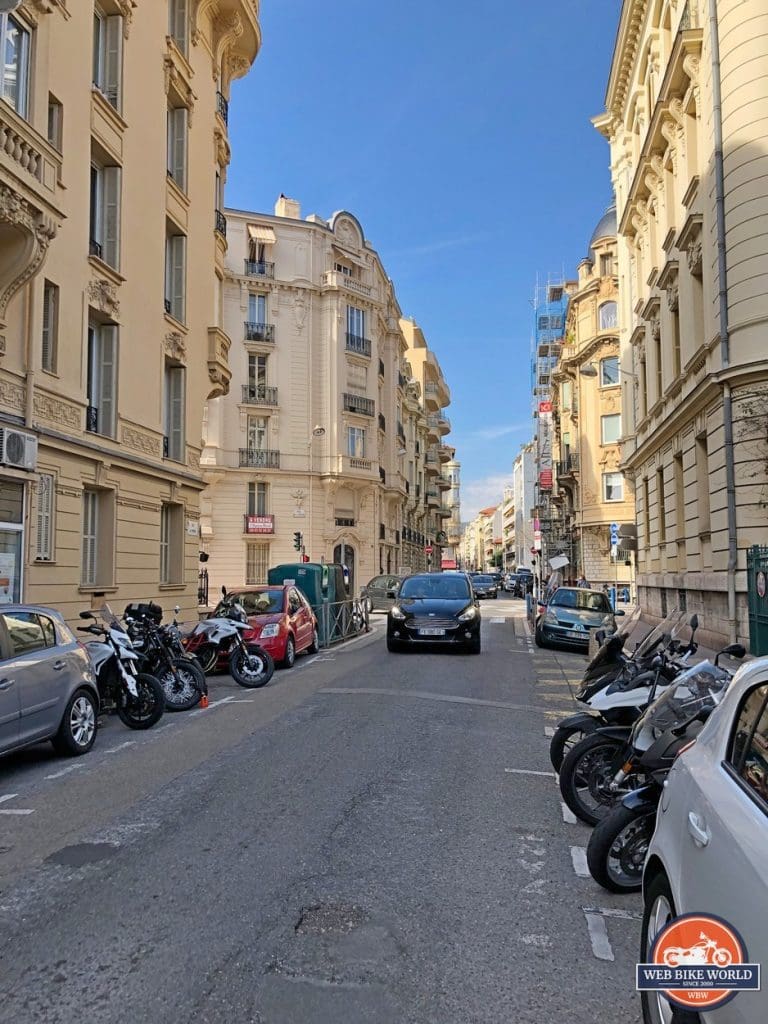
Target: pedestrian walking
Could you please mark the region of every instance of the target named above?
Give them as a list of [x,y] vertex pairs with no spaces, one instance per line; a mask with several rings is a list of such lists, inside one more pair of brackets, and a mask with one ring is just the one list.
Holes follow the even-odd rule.
[[576,584],[577,588],[590,589],[590,584],[587,580],[583,574],[579,578]]

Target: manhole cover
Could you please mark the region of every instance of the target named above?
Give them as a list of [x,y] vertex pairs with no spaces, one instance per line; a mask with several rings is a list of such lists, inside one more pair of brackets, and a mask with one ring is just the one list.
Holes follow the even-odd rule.
[[55,852],[46,858],[46,862],[69,867],[79,867],[104,860],[115,854],[120,847],[110,843],[81,843],[65,847]]
[[305,935],[321,935],[331,933],[349,933],[365,922],[365,915],[362,909],[356,905],[330,904],[318,904],[302,908],[295,929],[296,934]]

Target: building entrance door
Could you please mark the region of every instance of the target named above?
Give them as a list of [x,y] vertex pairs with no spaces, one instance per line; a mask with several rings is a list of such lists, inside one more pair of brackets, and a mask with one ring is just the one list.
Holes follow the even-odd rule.
[[21,603],[22,585],[23,530],[24,485],[15,481],[0,480],[0,603]]
[[768,655],[768,546],[760,546],[754,545],[747,553],[748,603],[749,609],[750,653],[754,655]]

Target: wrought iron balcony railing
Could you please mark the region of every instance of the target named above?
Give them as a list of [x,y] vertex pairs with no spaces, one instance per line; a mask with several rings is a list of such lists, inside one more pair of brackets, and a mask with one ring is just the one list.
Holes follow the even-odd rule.
[[246,321],[244,324],[245,340],[251,341],[274,342],[274,325]]
[[225,238],[227,234],[227,225],[226,218],[220,210],[215,210],[215,230]]
[[274,262],[270,262],[261,260],[244,260],[244,271],[246,276],[274,279],[274,270],[275,266]]
[[343,393],[343,407],[345,411],[351,412],[370,417],[375,415],[375,401],[365,397],[347,393]]
[[261,385],[242,385],[242,404],[248,404],[272,406],[277,406],[278,402],[278,391],[276,387]]
[[347,331],[346,338],[346,350],[358,354],[370,357],[371,353],[371,342],[369,339],[352,334]]
[[228,124],[228,111],[229,105],[228,101],[220,91],[217,91],[216,96],[216,111],[225,123]]
[[280,455],[279,451],[249,448],[243,449],[239,449],[239,463],[240,467],[254,468],[261,468],[280,469]]

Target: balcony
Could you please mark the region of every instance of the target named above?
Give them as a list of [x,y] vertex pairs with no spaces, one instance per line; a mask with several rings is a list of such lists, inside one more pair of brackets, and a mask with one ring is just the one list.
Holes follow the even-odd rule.
[[271,535],[275,533],[275,519],[274,515],[254,515],[246,514],[244,517],[244,533],[251,535]]
[[375,477],[378,476],[378,471],[371,460],[361,457],[344,455],[340,457],[341,465],[341,471],[357,475],[362,473],[366,475]]
[[344,411],[350,412],[369,417],[375,416],[375,401],[365,397],[347,393],[343,393],[343,407]]
[[220,210],[215,210],[215,231],[225,239],[227,235],[227,225],[226,218]]
[[404,390],[407,382],[405,375],[401,372],[398,372],[398,386],[400,390]]
[[371,354],[371,342],[369,339],[352,334],[347,331],[346,338],[346,351],[365,356],[370,358]]
[[232,374],[229,365],[228,356],[231,345],[231,341],[228,335],[218,326],[208,327],[208,370],[210,389],[206,396],[210,399],[228,394]]
[[268,342],[270,343],[274,342],[274,325],[246,321],[244,324],[244,333],[246,341]]
[[438,418],[438,426],[439,432],[443,435],[450,433],[451,429],[451,424],[449,418],[441,414]]
[[239,466],[242,468],[255,468],[280,469],[280,451],[246,448],[239,450]]
[[557,463],[557,474],[558,478],[564,478],[572,476],[579,472],[579,458],[578,453],[568,453],[566,459]]
[[386,420],[383,414],[379,413],[378,418],[378,429],[382,431],[382,432],[386,432]]
[[357,295],[368,297],[372,295],[373,289],[370,285],[366,285],[354,278],[336,271],[328,271],[323,274],[323,283],[329,287],[343,288]]
[[453,456],[453,452],[449,446],[442,444],[438,446],[438,455],[441,462],[446,463],[452,460]]
[[244,270],[245,276],[267,279],[274,279],[274,272],[275,266],[274,262],[246,260],[244,262]]
[[437,486],[440,490],[445,491],[450,490],[453,485],[450,480],[441,475],[436,479]]
[[226,126],[228,123],[228,111],[229,105],[228,101],[220,91],[217,91],[216,96],[216,112],[225,124]]
[[450,518],[453,514],[451,509],[444,506],[440,506],[435,510],[435,514],[442,519]]
[[278,391],[276,387],[271,387],[264,385],[242,385],[242,404],[269,406],[277,406],[278,402]]

